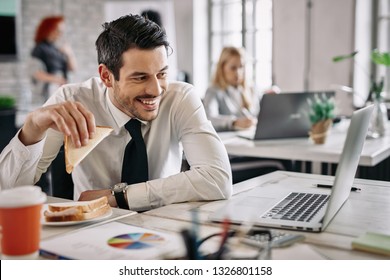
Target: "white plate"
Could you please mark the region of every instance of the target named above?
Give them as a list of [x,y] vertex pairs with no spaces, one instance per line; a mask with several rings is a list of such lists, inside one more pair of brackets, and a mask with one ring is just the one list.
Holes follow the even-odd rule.
[[[41,223],[42,225],[51,226],[66,226],[75,225],[92,222],[95,222],[103,220],[111,216],[112,214],[113,213],[111,207],[109,212],[102,216],[86,220],[79,221],[75,221],[55,222],[47,222],[45,219],[44,214],[43,214],[45,210],[48,210],[48,204],[44,204],[42,208]],[[68,202],[65,204],[69,204]],[[58,204],[60,203],[55,203]]]

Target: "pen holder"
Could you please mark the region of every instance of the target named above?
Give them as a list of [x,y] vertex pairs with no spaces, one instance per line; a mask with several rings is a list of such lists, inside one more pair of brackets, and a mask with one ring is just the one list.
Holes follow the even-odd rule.
[[[200,250],[201,245],[205,243],[208,240],[214,237],[218,237],[223,238],[224,233],[218,233],[210,235],[202,239],[198,240],[195,235],[190,231],[184,228],[181,232],[186,250],[186,254],[182,259],[195,260],[218,260],[225,259],[225,256],[230,252],[226,240],[220,245],[217,251],[210,253],[202,254]],[[235,231],[229,231],[227,234],[227,238],[234,236]]]
[[[272,256],[271,253],[272,248],[271,243],[272,236],[270,235],[269,231],[265,230],[261,232],[261,240],[252,240],[251,244],[247,244],[240,242],[241,238],[235,236],[237,232],[233,230],[229,231],[226,238],[224,232],[216,233],[208,236],[194,243],[194,236],[192,236],[191,232],[187,230],[183,230],[182,233],[183,238],[187,251],[186,255],[182,259],[213,260],[270,260]],[[202,254],[200,247],[208,240],[213,238],[219,242],[224,240],[215,252]],[[205,245],[204,248],[210,248],[210,246]],[[260,236],[258,232],[254,233]]]

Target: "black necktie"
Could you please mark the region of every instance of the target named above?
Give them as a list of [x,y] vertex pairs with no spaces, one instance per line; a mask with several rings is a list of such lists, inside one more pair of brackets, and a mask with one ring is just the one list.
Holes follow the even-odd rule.
[[132,119],[127,123],[126,123],[125,127],[129,132],[132,138],[126,147],[123,162],[121,179],[128,184],[133,184],[142,182],[146,182],[148,179],[148,162],[146,148],[141,132],[141,124],[137,119]]

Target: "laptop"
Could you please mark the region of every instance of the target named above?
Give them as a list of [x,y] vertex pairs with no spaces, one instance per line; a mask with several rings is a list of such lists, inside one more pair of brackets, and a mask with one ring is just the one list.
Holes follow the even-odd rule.
[[[323,231],[342,206],[349,196],[359,161],[360,156],[367,133],[370,117],[373,110],[373,105],[355,111],[352,116],[338,165],[333,185],[330,194],[322,189],[318,188],[309,188],[306,186],[285,186],[282,182],[271,184],[258,186],[246,193],[245,197],[231,200],[223,207],[210,215],[209,220],[217,222],[222,222],[226,217],[230,219],[232,223],[240,223],[252,224],[257,226],[281,228],[315,232],[319,232]],[[299,213],[292,211],[296,206],[300,207]],[[310,208],[311,212],[305,212],[305,208]],[[294,205],[294,199],[301,200]]]
[[334,91],[320,91],[318,92],[303,92],[291,93],[269,94],[265,94],[261,100],[260,105],[260,110],[256,130],[254,134],[250,135],[243,133],[241,136],[254,140],[256,140],[308,137],[308,133],[310,129],[311,125],[308,115],[309,109],[308,99],[313,98],[316,93],[320,96],[324,95],[328,97],[334,97],[335,93]]

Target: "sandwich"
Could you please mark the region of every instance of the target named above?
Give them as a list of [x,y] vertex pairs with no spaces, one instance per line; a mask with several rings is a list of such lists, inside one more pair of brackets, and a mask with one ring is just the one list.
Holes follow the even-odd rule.
[[73,171],[74,167],[78,165],[101,141],[110,134],[113,129],[111,127],[101,126],[97,126],[95,130],[95,134],[94,138],[88,140],[88,144],[79,148],[75,147],[69,136],[66,136],[64,141],[65,155],[65,160],[66,170],[69,174]]
[[92,219],[100,217],[107,215],[111,212],[111,208],[109,204],[106,196],[90,201],[80,201],[74,202],[56,203],[48,204],[48,209],[44,211],[44,215],[46,222],[58,222],[79,221],[83,221]]

